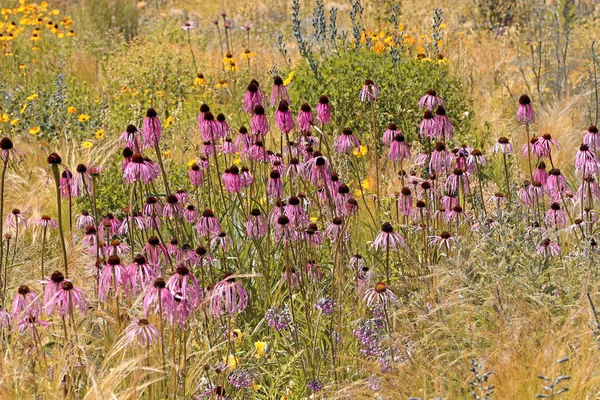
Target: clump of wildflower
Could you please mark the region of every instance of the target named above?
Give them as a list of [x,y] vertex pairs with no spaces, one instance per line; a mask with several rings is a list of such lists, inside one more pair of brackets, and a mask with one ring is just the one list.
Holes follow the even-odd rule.
[[267,310],[265,315],[265,319],[270,327],[274,329],[278,332],[289,329],[291,322],[291,318],[287,307],[281,309],[277,307],[272,307]]
[[251,374],[248,372],[238,368],[239,369],[234,369],[231,373],[228,378],[228,382],[234,387],[239,389],[248,387],[252,386],[253,379]]
[[335,303],[330,298],[324,297],[326,298],[322,298],[315,303],[314,307],[319,310],[325,315],[329,315],[333,313],[335,307]]

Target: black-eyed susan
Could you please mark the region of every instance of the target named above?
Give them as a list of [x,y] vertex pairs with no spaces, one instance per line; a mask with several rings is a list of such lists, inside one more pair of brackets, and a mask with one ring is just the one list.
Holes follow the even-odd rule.
[[231,63],[227,65],[226,64],[225,69],[228,71],[235,72],[240,70],[236,63]]
[[98,129],[95,133],[95,135],[96,139],[100,140],[104,137],[105,133],[104,129]]
[[227,81],[223,80],[219,80],[217,84],[216,83],[216,88],[227,88],[228,86],[228,85]]
[[193,83],[194,86],[204,86],[206,83],[206,79],[203,73],[198,73],[196,77],[194,78]]
[[245,49],[241,56],[242,60],[248,60],[256,56],[256,54],[248,49]]
[[229,65],[233,64],[235,65],[237,61],[236,60],[231,53],[227,53],[223,59],[222,58],[222,62],[225,66],[226,67]]
[[87,122],[89,119],[90,118],[89,115],[85,114],[79,114],[77,118],[78,122],[83,123]]
[[164,123],[165,128],[166,128],[170,127],[173,123],[174,122],[174,118],[173,116],[169,116],[166,120],[165,125]]

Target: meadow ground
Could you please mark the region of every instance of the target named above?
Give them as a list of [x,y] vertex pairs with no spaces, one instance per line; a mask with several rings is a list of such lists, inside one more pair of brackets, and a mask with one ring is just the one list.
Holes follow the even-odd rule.
[[522,399],[543,398],[590,399],[600,398],[600,342],[597,207],[600,203],[598,52],[599,5],[590,0],[414,1],[198,1],[70,0],[39,2],[5,0],[0,8],[0,346],[0,399],[137,399],[307,399]]

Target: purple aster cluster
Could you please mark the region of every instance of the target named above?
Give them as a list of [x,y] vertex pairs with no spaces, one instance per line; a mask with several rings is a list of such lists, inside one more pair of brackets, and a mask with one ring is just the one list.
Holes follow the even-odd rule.
[[277,307],[272,307],[267,310],[265,315],[265,319],[270,327],[274,329],[279,332],[289,329],[291,322],[291,318],[287,307],[281,309]]
[[330,298],[324,297],[319,300],[315,303],[314,307],[326,315],[329,315],[333,313],[335,307],[335,303]]

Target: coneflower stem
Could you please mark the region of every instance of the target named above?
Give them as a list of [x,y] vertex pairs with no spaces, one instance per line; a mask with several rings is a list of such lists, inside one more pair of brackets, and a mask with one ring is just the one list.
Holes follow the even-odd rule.
[[484,217],[487,218],[487,214],[483,192],[482,183],[481,171],[480,170],[479,162],[477,160],[475,161],[478,177],[478,183],[481,199],[481,203],[484,214]]
[[54,178],[56,190],[57,212],[58,217],[59,233],[60,240],[63,256],[65,274],[65,278],[68,278],[69,274],[68,269],[68,264],[66,247],[63,229],[62,215],[61,204],[60,181],[60,176],[57,164],[52,164],[51,167]]
[[167,379],[168,375],[167,374],[165,354],[164,336],[163,315],[162,299],[162,295],[161,291],[165,289],[158,289],[158,298],[159,314],[159,318],[160,324],[159,324],[161,339],[161,349],[162,361],[165,378],[162,382],[161,386],[163,386],[163,392],[164,390],[164,383]]
[[131,188],[130,192],[129,207],[129,219],[128,224],[130,240],[131,257],[134,258],[135,251],[134,250],[134,223],[133,219],[134,205],[135,197],[136,181],[134,181]]
[[47,229],[47,225],[44,225],[42,240],[42,245],[41,264],[41,278],[43,281],[45,274],[44,269],[45,253],[46,241]]
[[529,174],[533,182],[533,176],[531,160],[531,152],[530,133],[529,125],[528,122],[525,126],[527,136],[528,162]]
[[374,98],[371,102],[372,126],[373,144],[373,148],[375,163],[376,171],[377,202],[378,210],[380,205],[380,188],[379,177],[380,173],[379,166],[379,158],[377,148],[377,137],[376,114],[376,106]]
[[[0,270],[1,270],[3,258],[3,234],[4,198],[5,180],[5,176],[8,164],[8,162],[4,161],[1,175],[0,180]],[[7,283],[7,278],[6,273],[3,278],[5,282],[1,282],[5,287]]]
[[505,175],[505,177],[507,189],[508,198],[509,202],[512,202],[512,196],[510,188],[509,174],[508,169],[507,163],[506,154],[503,153],[503,160]]
[[155,151],[157,155],[157,159],[159,166],[163,179],[165,187],[165,191],[168,196],[171,193],[169,188],[168,181],[161,154],[160,151],[158,143],[155,146]]

